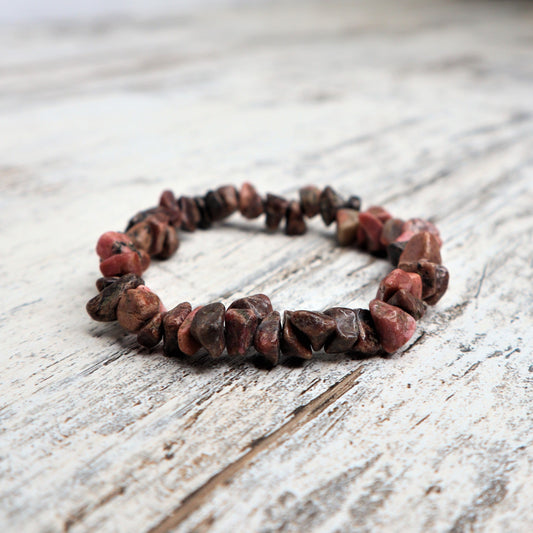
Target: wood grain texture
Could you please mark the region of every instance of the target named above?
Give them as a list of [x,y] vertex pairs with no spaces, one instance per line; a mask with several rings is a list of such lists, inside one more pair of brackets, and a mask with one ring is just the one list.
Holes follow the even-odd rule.
[[[282,2],[171,12],[166,16],[121,18],[64,24],[18,25],[1,31],[0,84],[0,219],[2,295],[0,309],[0,523],[6,531],[286,532],[315,531],[488,531],[529,532],[533,526],[533,303],[533,5],[519,2],[382,2]],[[143,350],[116,326],[91,323],[84,310],[99,272],[93,245],[104,230],[121,229],[132,213],[156,202],[163,187],[194,195],[218,184],[253,181],[261,191],[293,195],[304,183],[331,184],[343,193],[362,195],[366,205],[382,203],[400,217],[432,217],[445,240],[442,256],[452,275],[449,293],[422,319],[411,345],[393,357],[352,360],[322,354],[298,367],[283,364],[267,372],[255,359],[182,362],[165,358],[159,349]],[[333,305],[366,306],[388,266],[384,262],[335,245],[331,230],[313,220],[305,237],[265,234],[260,221],[246,222],[236,216],[209,231],[185,235],[176,258],[152,266],[145,279],[169,307],[184,299],[199,304],[261,292],[271,295],[276,309],[321,309]]]

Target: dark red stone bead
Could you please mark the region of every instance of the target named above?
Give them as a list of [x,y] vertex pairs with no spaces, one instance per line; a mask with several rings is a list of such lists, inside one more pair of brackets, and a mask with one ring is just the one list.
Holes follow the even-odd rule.
[[190,302],[184,302],[179,304],[171,310],[166,313],[163,318],[163,345],[164,353],[168,356],[173,356],[182,355],[178,342],[178,331],[188,315],[191,313],[192,309]]
[[211,357],[216,358],[220,356],[224,350],[225,346],[224,321],[225,317],[225,308],[223,304],[218,302],[203,306],[195,315],[192,321],[191,328],[191,334],[207,351]]
[[314,186],[304,186],[299,191],[300,203],[303,214],[310,219],[320,213],[320,197],[321,191],[318,187]]
[[342,208],[337,210],[336,215],[336,229],[337,241],[340,246],[346,246],[351,244],[356,241],[359,224],[359,212],[352,209]]
[[117,308],[117,318],[121,326],[128,331],[134,333],[138,332],[154,315],[161,311],[161,303],[160,298],[143,284],[133,289],[128,289],[122,296],[119,301]]
[[419,274],[422,280],[422,299],[431,305],[435,305],[445,293],[447,289],[449,281],[449,273],[445,266],[423,260],[418,262],[400,263],[399,267],[408,272],[415,272]]
[[216,191],[220,196],[222,200],[223,206],[223,211],[222,218],[226,218],[234,213],[238,210],[239,204],[239,194],[236,188],[232,185],[226,185],[218,188]]
[[281,197],[268,193],[266,197],[265,205],[266,223],[267,228],[272,231],[277,230],[282,220],[286,215],[287,209],[289,205],[288,201]]
[[156,256],[157,258],[162,260],[170,258],[177,250],[179,247],[179,240],[177,230],[174,226],[167,225],[165,232],[165,236],[162,249]]
[[360,354],[369,356],[378,354],[382,349],[372,316],[369,310],[359,308],[354,310],[356,317],[357,326],[359,334],[358,339],[352,348],[352,351]]
[[420,299],[422,296],[422,281],[420,277],[417,273],[407,272],[401,269],[395,269],[388,274],[380,283],[377,293],[376,298],[385,302],[391,298],[394,293],[401,289],[411,293],[416,298]]
[[222,220],[225,216],[225,207],[223,199],[219,192],[211,190],[206,193],[205,198],[205,204],[207,212],[211,221],[216,222]]
[[377,218],[384,224],[390,219],[392,218],[392,216],[386,209],[381,206],[371,206],[365,211],[368,213],[373,215]]
[[292,312],[288,311],[284,311],[284,320],[281,345],[282,352],[288,356],[306,359],[312,359],[312,354],[310,342],[307,336],[302,333],[293,326],[291,320]]
[[403,233],[412,233],[413,235],[420,232],[428,232],[432,234],[436,237],[438,241],[440,246],[442,246],[442,241],[440,237],[440,233],[437,227],[430,221],[418,218],[412,218],[405,222],[403,228]]
[[145,347],[152,348],[154,347],[161,341],[163,333],[162,326],[162,313],[157,313],[140,329],[137,335],[137,339],[138,343]]
[[115,255],[113,255],[101,262],[99,266],[104,277],[116,276],[120,276],[131,273],[140,276],[144,270],[143,263],[139,254],[134,252],[129,253],[122,253]]
[[407,242],[401,242],[395,241],[387,246],[387,255],[390,262],[394,267],[398,266],[400,256],[405,248]]
[[201,219],[201,215],[199,210],[197,204],[194,199],[186,196],[181,196],[178,200],[178,205],[180,208],[182,216],[181,225],[180,224],[181,229],[191,232],[195,231],[199,224]]
[[397,238],[402,234],[404,223],[403,219],[394,218],[390,218],[384,223],[383,228],[380,239],[381,244],[384,246],[388,246],[396,241]]
[[258,316],[260,320],[264,319],[267,315],[273,311],[272,304],[269,297],[264,294],[257,294],[235,300],[227,309],[251,309]]
[[329,354],[342,353],[350,351],[358,340],[359,332],[355,313],[352,309],[339,307],[335,307],[325,310],[324,314],[331,317],[335,322],[335,331],[325,343],[325,352]]
[[211,227],[212,223],[208,210],[206,205],[205,198],[200,196],[196,196],[194,200],[198,208],[200,215],[200,219],[197,225],[198,228],[203,229],[207,229]]
[[108,277],[102,277],[97,279],[96,283],[96,287],[99,292],[100,292],[105,288],[110,285],[114,284],[115,282],[124,278],[125,277],[115,276],[112,276]]
[[252,345],[254,337],[259,321],[259,317],[251,309],[227,309],[225,316],[226,346],[228,355],[233,356],[245,356]]
[[169,190],[164,190],[160,197],[159,206],[163,208],[164,212],[169,219],[169,223],[174,226],[179,227],[181,220],[181,211],[178,205],[175,197],[173,192]]
[[326,341],[336,329],[336,323],[333,318],[323,313],[311,311],[299,310],[291,313],[290,318],[291,324],[308,338],[314,351],[319,351],[324,345]]
[[303,235],[306,231],[306,224],[299,203],[295,201],[291,201],[289,204],[286,215],[286,220],[285,233],[290,236],[299,235]]
[[380,241],[383,228],[383,222],[373,214],[367,211],[359,213],[359,220],[358,245],[361,247],[365,247],[371,252],[377,252],[384,249]]
[[320,195],[319,200],[320,212],[324,222],[328,227],[335,219],[337,210],[342,207],[345,203],[342,197],[338,194],[329,186],[327,186]]
[[266,315],[257,328],[254,338],[254,346],[258,353],[264,356],[272,365],[276,365],[279,360],[280,348],[281,326],[280,313],[277,311],[273,311]]
[[386,303],[393,306],[398,307],[408,313],[416,320],[421,319],[425,313],[426,309],[426,305],[423,300],[417,298],[412,294],[405,290],[401,289],[394,293]]
[[440,244],[437,238],[432,234],[428,232],[421,232],[414,235],[408,242],[399,260],[399,264],[413,262],[423,260],[429,261],[437,264],[441,264]]
[[134,274],[127,274],[121,277],[117,277],[99,278],[102,280],[100,293],[87,302],[86,309],[91,318],[97,321],[108,322],[116,320],[118,315],[116,313],[118,304],[121,298],[127,290],[132,289],[144,284],[143,279]]
[[203,306],[198,306],[189,313],[183,321],[178,330],[178,345],[180,352],[188,356],[192,356],[200,350],[202,346],[193,336],[191,332],[192,321]]
[[239,198],[239,210],[244,217],[250,219],[254,219],[260,216],[264,211],[263,202],[261,197],[256,190],[254,186],[247,182],[245,182],[241,188]]
[[388,353],[393,353],[405,344],[413,335],[416,329],[416,323],[413,317],[401,309],[375,299],[370,302],[369,307],[383,349]]

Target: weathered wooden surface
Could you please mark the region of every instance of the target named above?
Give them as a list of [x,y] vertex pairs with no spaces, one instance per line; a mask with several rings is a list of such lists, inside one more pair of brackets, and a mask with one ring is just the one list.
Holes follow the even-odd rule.
[[[204,10],[166,16],[3,28],[0,37],[0,222],[1,226],[0,523],[6,531],[488,531],[527,532],[533,527],[532,277],[533,257],[533,5],[513,2],[285,3]],[[155,202],[163,187],[192,195],[216,184],[237,183],[250,179],[262,190],[293,195],[302,183],[333,184],[344,193],[359,193],[368,203],[383,203],[399,216],[430,216],[438,223],[445,240],[443,256],[453,278],[447,295],[421,322],[412,346],[389,359],[345,360],[323,355],[296,368],[282,365],[268,372],[249,360],[202,361],[188,365],[136,347],[115,325],[93,324],[83,310],[99,272],[93,247],[100,232],[121,227],[134,211]],[[336,248],[330,232],[316,222],[305,237],[266,236],[258,223],[246,223],[235,217],[223,226],[185,237],[176,258],[153,266],[145,279],[169,306],[186,299],[198,304],[260,291],[271,294],[275,307],[320,309],[333,304],[367,305],[388,265],[360,253]]]

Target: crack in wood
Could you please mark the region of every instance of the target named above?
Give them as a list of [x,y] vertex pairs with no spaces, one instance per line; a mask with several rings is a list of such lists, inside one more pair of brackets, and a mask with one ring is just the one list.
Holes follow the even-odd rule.
[[206,502],[209,497],[217,488],[226,484],[254,459],[259,454],[274,446],[278,445],[309,423],[352,388],[357,385],[359,376],[363,373],[364,364],[360,364],[358,367],[324,392],[303,406],[295,410],[292,414],[292,418],[272,432],[252,442],[249,447],[249,451],[235,461],[231,463],[207,480],[204,484],[184,498],[179,506],[148,531],[148,533],[165,533],[175,528]]

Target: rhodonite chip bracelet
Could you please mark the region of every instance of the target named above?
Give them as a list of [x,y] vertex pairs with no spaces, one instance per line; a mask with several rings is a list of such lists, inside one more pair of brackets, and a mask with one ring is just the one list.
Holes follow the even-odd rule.
[[[323,350],[327,353],[371,355],[395,352],[413,337],[417,321],[423,316],[428,305],[435,305],[447,290],[449,271],[442,265],[440,249],[442,243],[438,230],[431,222],[416,218],[405,221],[391,216],[383,207],[374,206],[362,211],[359,197],[343,198],[329,186],[321,190],[314,186],[301,187],[298,201],[271,194],[262,197],[250,183],[244,183],[240,190],[230,185],[220,187],[202,196],[176,198],[171,191],[163,191],[158,206],[137,213],[129,222],[124,232],[108,231],[101,236],[96,247],[103,276],[95,282],[99,293],[86,304],[87,311],[94,320],[106,322],[117,320],[124,329],[135,334],[140,345],[153,348],[162,340],[164,353],[170,356],[192,356],[204,350],[212,357],[219,357],[226,349],[229,356],[243,356],[254,349],[272,364],[277,364],[281,354],[308,359],[317,351]],[[322,312],[303,310],[274,311],[267,295],[257,294],[238,299],[227,308],[219,302],[194,307],[188,302],[182,302],[167,311],[158,296],[147,287],[141,277],[152,259],[169,259],[179,247],[178,232],[206,229],[237,211],[250,220],[264,214],[268,231],[275,231],[283,222],[286,235],[302,235],[306,230],[305,219],[320,215],[327,226],[335,222],[338,245],[355,246],[376,256],[387,257],[395,268],[380,282],[375,299],[370,301],[369,310],[333,307]]]

